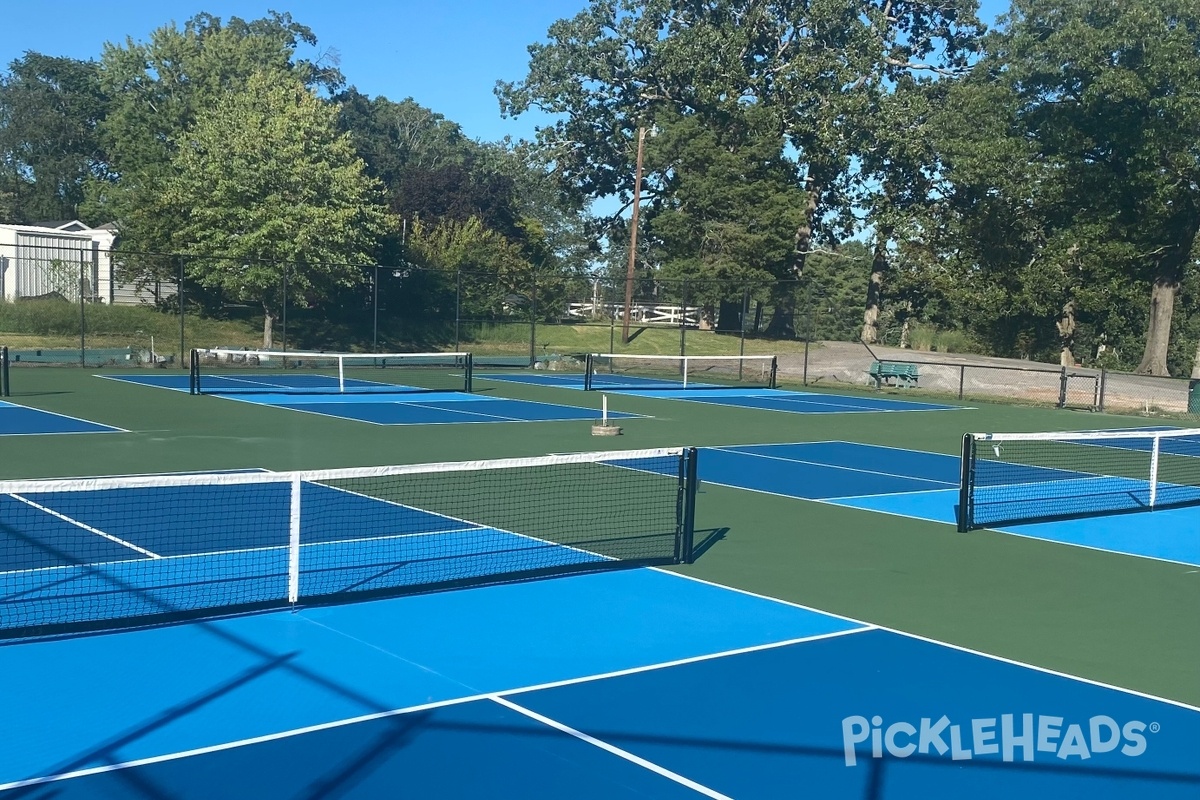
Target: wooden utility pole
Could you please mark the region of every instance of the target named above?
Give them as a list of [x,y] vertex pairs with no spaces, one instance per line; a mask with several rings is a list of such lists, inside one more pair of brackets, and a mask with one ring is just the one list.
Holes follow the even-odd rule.
[[634,189],[632,211],[630,245],[626,279],[623,321],[623,343],[628,344],[630,337],[629,333],[630,327],[635,272],[640,200],[640,188],[642,180],[644,144],[646,133],[645,127],[639,127]]

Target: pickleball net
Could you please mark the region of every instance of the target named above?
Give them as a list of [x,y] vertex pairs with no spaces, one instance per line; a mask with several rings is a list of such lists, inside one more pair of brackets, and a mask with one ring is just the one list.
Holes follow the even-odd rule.
[[775,388],[777,376],[777,357],[769,355],[729,356],[694,356],[610,354],[588,354],[585,367],[585,390],[657,389]]
[[963,443],[958,516],[959,530],[1176,507],[1200,503],[1200,429],[1164,429],[1116,431],[1030,433],[966,433]]
[[0,636],[17,637],[106,628],[512,580],[623,565],[679,563],[690,560],[693,541],[696,455],[695,449],[655,449],[480,461],[274,473],[246,472],[0,482]]
[[199,349],[191,351],[190,370],[190,394],[213,394],[280,393],[287,394],[361,394],[472,390],[472,355],[465,352],[367,354],[225,349]]

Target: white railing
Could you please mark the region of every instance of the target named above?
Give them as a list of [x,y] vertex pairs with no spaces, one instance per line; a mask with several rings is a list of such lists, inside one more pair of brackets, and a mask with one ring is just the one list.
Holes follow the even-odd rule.
[[[631,308],[631,320],[640,324],[653,325],[665,325],[691,327],[699,327],[699,308],[662,304],[634,304]],[[573,320],[602,319],[611,319],[620,320],[624,318],[624,303],[570,303],[567,308],[566,317]]]

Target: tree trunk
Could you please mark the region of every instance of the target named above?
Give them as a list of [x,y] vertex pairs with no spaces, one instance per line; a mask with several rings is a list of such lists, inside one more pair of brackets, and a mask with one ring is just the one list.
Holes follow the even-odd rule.
[[273,333],[274,315],[271,309],[264,304],[263,342],[264,350],[271,350],[273,346]]
[[813,221],[817,211],[817,202],[821,192],[821,187],[815,183],[808,188],[803,219],[794,236],[794,243],[792,271],[797,279],[802,277],[808,253],[811,249]]
[[[765,332],[768,337],[786,339],[795,338],[797,331],[795,316],[796,302],[795,292],[792,284],[785,283],[779,285],[774,291],[774,308]],[[812,309],[808,307],[805,311],[806,318],[802,323],[805,337],[810,335],[812,324]]]
[[1174,303],[1180,285],[1178,281],[1167,277],[1160,277],[1152,284],[1149,322],[1144,353],[1140,363],[1135,371],[1140,374],[1164,376],[1169,375],[1166,362]]
[[1150,312],[1144,353],[1136,373],[1160,376],[1169,376],[1166,360],[1170,339],[1170,332],[1175,300],[1181,286],[1183,276],[1194,247],[1197,234],[1200,229],[1200,213],[1189,204],[1180,204],[1179,209],[1185,215],[1180,218],[1173,247],[1167,249],[1158,264],[1156,277],[1151,290]]
[[1059,319],[1056,323],[1056,328],[1058,332],[1060,341],[1060,366],[1069,367],[1074,366],[1073,346],[1076,327],[1075,305],[1073,300],[1068,300],[1064,305]]
[[883,228],[879,230],[873,256],[872,269],[869,280],[862,330],[860,336],[863,342],[870,344],[878,343],[878,322],[881,309],[882,288],[885,275],[889,268],[889,264],[886,247],[891,235],[891,228]]

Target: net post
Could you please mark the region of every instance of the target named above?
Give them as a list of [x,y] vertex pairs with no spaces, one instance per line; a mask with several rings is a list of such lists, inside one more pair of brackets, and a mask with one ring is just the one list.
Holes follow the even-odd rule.
[[344,372],[345,356],[337,356],[338,372],[338,394],[345,394],[345,379]]
[[687,356],[681,356],[682,388],[686,389],[688,385],[689,359]]
[[189,393],[194,396],[201,394],[200,387],[199,362],[200,362],[199,351],[195,349],[190,350],[189,369]]
[[593,383],[592,378],[595,365],[595,356],[591,353],[587,353],[585,360],[584,385],[584,391],[589,391],[593,389]]
[[961,457],[959,500],[958,504],[957,527],[958,532],[968,532],[974,527],[973,492],[975,457],[975,437],[970,433],[965,433],[963,438]]
[[777,379],[778,371],[777,356],[772,356],[770,362],[770,371],[768,383],[768,388],[773,389],[777,388]]
[[6,345],[0,348],[0,396],[6,397],[10,396],[9,378],[9,350]]
[[697,470],[698,448],[692,447],[686,449],[683,454],[684,463],[683,467],[684,477],[682,489],[683,495],[683,514],[681,536],[681,550],[679,559],[681,563],[694,563],[695,505],[698,486]]
[[290,485],[289,542],[288,552],[289,556],[288,573],[288,604],[295,606],[299,601],[300,545],[300,529],[301,511],[300,504],[302,484],[298,473],[292,479]]
[[1152,447],[1149,480],[1149,507],[1152,511],[1156,506],[1159,465],[1160,461],[1161,439],[1161,434],[1154,434],[1152,441]]
[[464,365],[464,391],[468,393],[473,393],[473,353],[466,353]]

